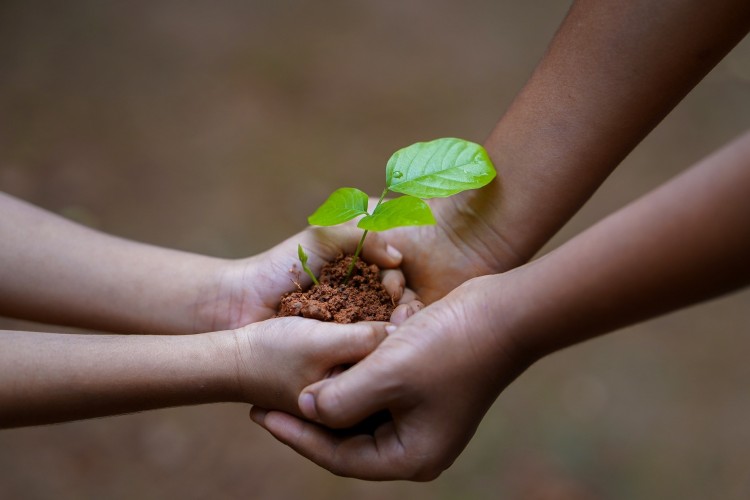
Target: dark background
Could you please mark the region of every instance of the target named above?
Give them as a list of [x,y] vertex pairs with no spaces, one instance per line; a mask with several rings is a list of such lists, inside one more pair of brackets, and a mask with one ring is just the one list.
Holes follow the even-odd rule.
[[[155,244],[224,257],[240,257],[260,252],[304,227],[306,217],[333,188],[349,184],[377,194],[382,187],[385,161],[392,152],[415,141],[450,135],[482,141],[532,70],[568,7],[567,2],[413,0],[408,2],[312,1],[75,1],[62,2],[0,1],[0,190],[110,233]],[[245,405],[219,405],[177,409],[45,427],[0,432],[0,497],[9,499],[150,498],[411,499],[747,498],[750,493],[750,363],[750,295],[747,291],[616,333],[554,355],[535,365],[498,399],[463,456],[441,478],[429,484],[369,483],[335,477],[300,458],[250,423]],[[583,210],[550,244],[549,249],[664,181],[750,126],[750,45],[746,40],[637,148]],[[61,329],[0,318],[0,328]]]

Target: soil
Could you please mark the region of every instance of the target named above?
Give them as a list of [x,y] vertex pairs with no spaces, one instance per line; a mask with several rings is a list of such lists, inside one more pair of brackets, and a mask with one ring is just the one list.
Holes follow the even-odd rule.
[[313,285],[309,290],[288,293],[283,296],[276,316],[296,316],[340,323],[351,323],[361,321],[388,321],[395,307],[394,301],[382,285],[378,266],[366,263],[360,259],[356,262],[354,270],[348,282],[344,284],[346,273],[353,257],[341,255],[334,261],[323,266],[319,278],[320,285]]

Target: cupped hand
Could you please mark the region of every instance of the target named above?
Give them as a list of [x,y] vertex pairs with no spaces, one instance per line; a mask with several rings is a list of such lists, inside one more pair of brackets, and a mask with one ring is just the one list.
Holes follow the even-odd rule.
[[386,322],[362,322],[345,325],[296,317],[283,317],[254,323],[234,331],[237,390],[237,400],[300,415],[297,402],[300,391],[311,384],[342,371],[342,367],[355,364],[372,352],[386,336]]
[[518,255],[507,238],[497,232],[487,218],[489,210],[484,206],[490,198],[481,192],[467,192],[453,198],[428,200],[437,221],[436,225],[403,227],[383,232],[382,239],[388,244],[399,249],[404,258],[401,264],[408,284],[425,304],[429,304],[443,297],[459,285],[472,278],[507,271],[525,262],[528,257]]
[[[363,232],[350,224],[331,228],[310,227],[265,252],[249,258],[229,262],[219,269],[210,285],[201,294],[196,307],[196,331],[210,331],[237,328],[250,323],[271,318],[276,312],[281,296],[285,293],[309,286],[311,280],[302,270],[298,258],[297,246],[301,244],[309,257],[308,264],[316,275],[325,263],[333,260],[340,254],[353,254]],[[382,282],[395,301],[403,306],[394,312],[394,321],[399,322],[421,306],[413,292],[405,288],[404,274],[398,267],[402,261],[402,255],[377,233],[369,233],[362,252],[362,258],[369,263],[378,265],[382,270]]]
[[[497,296],[498,278],[493,276],[472,280],[407,320],[385,339],[376,350],[361,362],[337,377],[321,381],[305,389],[299,399],[300,408],[309,422],[287,414],[254,407],[251,413],[252,419],[299,453],[336,474],[372,480],[395,479],[432,480],[452,463],[471,438],[484,415],[502,389],[527,367],[528,363],[506,330]],[[369,416],[388,411],[391,419],[371,433],[343,433],[336,430],[349,428]]]

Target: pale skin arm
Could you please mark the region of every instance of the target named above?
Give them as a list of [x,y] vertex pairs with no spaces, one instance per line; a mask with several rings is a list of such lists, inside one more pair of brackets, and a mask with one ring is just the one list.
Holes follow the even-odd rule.
[[87,228],[0,192],[0,262],[0,314],[48,323],[64,324],[108,331],[158,333],[194,332],[197,320],[194,307],[201,295],[207,293],[223,262],[218,259],[158,247],[122,239]]
[[299,402],[304,416],[333,428],[347,427],[380,410],[390,410],[392,421],[382,425],[371,435],[341,436],[320,426],[280,413],[254,408],[252,418],[292,448],[337,474],[368,479],[398,479],[429,480],[438,476],[463,450],[485,413],[500,392],[534,361],[553,351],[630,324],[735,290],[750,283],[750,132],[680,176],[599,223],[543,258],[504,274],[473,279],[404,323],[362,362],[336,378],[316,383],[301,394]]
[[297,413],[296,400],[300,390],[309,384],[325,377],[342,365],[355,363],[372,351],[385,335],[385,323],[361,323],[354,325],[327,324],[300,318],[281,318],[253,324],[240,329],[192,335],[86,335],[0,331],[0,428],[45,424],[176,406],[223,402],[245,402],[278,408]]
[[596,190],[604,179],[661,119],[740,41],[750,28],[750,3],[744,0],[705,1],[699,0],[654,1],[576,0],[531,77],[484,143],[498,171],[498,179],[483,189],[432,202],[438,222],[438,227],[400,229],[384,234],[405,255],[403,265],[409,285],[429,304],[467,279],[481,275],[506,271],[529,260]]
[[[0,192],[0,315],[119,333],[173,334],[214,331],[235,328],[272,317],[282,293],[296,290],[295,279],[304,287],[310,280],[300,269],[297,260],[297,244],[302,244],[310,255],[310,265],[317,273],[325,261],[335,258],[339,252],[353,252],[362,232],[351,227],[333,228],[309,228],[263,253],[247,259],[221,259],[159,247],[115,237],[80,225]],[[384,268],[395,268],[400,264],[402,256],[374,233],[368,239],[363,255],[365,259]],[[404,297],[404,278],[400,271],[390,270],[383,275],[383,281],[395,299],[413,300],[413,294]]]

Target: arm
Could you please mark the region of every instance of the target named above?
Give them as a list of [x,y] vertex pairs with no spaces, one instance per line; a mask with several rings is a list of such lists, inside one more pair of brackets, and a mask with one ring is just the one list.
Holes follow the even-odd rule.
[[750,222],[750,133],[679,177],[582,233],[545,257],[507,273],[474,279],[405,322],[369,357],[335,379],[323,381],[303,391],[299,401],[303,414],[330,427],[347,427],[380,410],[389,410],[393,418],[370,435],[343,437],[324,428],[281,413],[255,409],[252,418],[297,451],[338,474],[371,479],[407,478],[430,481],[447,468],[464,448],[490,405],[504,388],[529,365],[546,354],[597,335],[725,293],[750,283]]
[[[321,229],[309,228],[264,253],[251,258],[234,260],[214,258],[145,244],[111,236],[77,224],[4,194],[0,195],[0,314],[43,322],[116,332],[169,334],[214,331],[234,328],[271,317],[282,294],[295,289],[290,269],[297,265],[297,244],[301,243],[311,255],[311,266],[316,270],[340,252],[353,251],[361,234],[352,228]],[[364,257],[382,268],[393,268],[400,263],[401,256],[375,235],[366,245]],[[383,281],[397,300],[403,292],[404,280],[400,272],[390,272]]]
[[656,2],[648,0],[622,1],[576,0],[531,77],[484,143],[498,170],[498,178],[487,187],[446,200],[433,200],[439,227],[399,230],[386,236],[403,253],[408,283],[429,304],[467,279],[479,275],[506,271],[529,260],[578,210],[619,163],[750,29],[750,3],[743,0],[729,0],[711,3],[699,0]]
[[[735,290],[750,284],[750,132],[740,138],[665,185],[609,217],[543,258],[518,270],[518,275],[509,278],[522,284],[518,290],[514,331],[522,332],[513,339],[521,349],[537,357],[580,341]],[[567,326],[562,331],[557,325],[561,322]],[[525,309],[521,304],[535,304]]]
[[72,222],[0,192],[0,263],[0,314],[51,323],[66,324],[110,331],[167,333],[194,331],[195,316],[193,307],[218,272],[222,260],[152,246],[110,236]]
[[152,336],[134,335],[80,335],[0,331],[0,428],[52,423],[176,406],[223,402],[249,402],[296,413],[296,400],[300,390],[310,383],[322,379],[338,366],[357,362],[374,348],[385,335],[384,324],[368,323],[347,326],[322,323],[298,318],[283,318],[253,324],[237,330],[191,335]]

